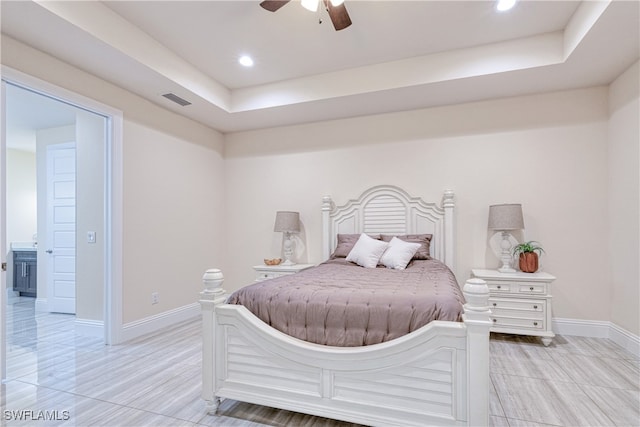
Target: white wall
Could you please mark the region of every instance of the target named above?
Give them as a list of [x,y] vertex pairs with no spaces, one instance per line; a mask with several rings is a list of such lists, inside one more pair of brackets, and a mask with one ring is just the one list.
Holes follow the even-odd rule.
[[6,179],[7,183],[7,208],[6,213],[7,233],[6,237],[7,249],[12,242],[31,242],[33,234],[37,232],[37,202],[36,171],[36,156],[34,152],[12,149],[7,149]]
[[633,66],[617,79],[610,87],[609,102],[610,119],[608,128],[609,136],[608,153],[609,205],[609,228],[608,253],[611,258],[611,271],[610,280],[612,291],[611,321],[636,335],[640,334],[640,204],[640,149],[640,92],[639,85],[640,67],[637,61]]
[[[75,136],[76,146],[76,306],[76,319],[102,321],[104,317],[104,284],[105,270],[104,266],[105,218],[104,212],[105,200],[105,155],[106,151],[105,140],[106,118],[80,109],[76,114]],[[96,243],[88,243],[87,235],[89,231],[96,232]]]
[[554,285],[554,316],[580,319],[609,320],[610,289],[608,285],[609,262],[606,256],[595,262],[585,262],[585,253],[575,247],[589,248],[588,254],[602,250],[607,233],[607,87],[512,98],[399,113],[232,134],[226,138],[227,222],[230,231],[229,252],[232,256],[226,271],[226,288],[234,289],[253,280],[252,265],[273,254],[273,221],[276,210],[299,210],[305,230],[309,262],[321,262],[320,205],[322,195],[331,194],[338,204],[374,185],[393,184],[406,189],[410,194],[439,201],[444,189],[454,189],[457,199],[457,277],[464,282],[473,267],[497,267],[500,263],[488,248],[487,214],[489,204],[510,202],[523,203],[526,230],[518,237],[540,241],[547,252],[541,259],[544,269],[558,277]]
[[[189,142],[166,133],[134,122],[126,122],[125,127],[126,142],[124,154],[125,159],[124,192],[125,225],[124,230],[125,261],[124,278],[125,284],[124,321],[128,322],[178,307],[195,303],[202,288],[202,275],[207,268],[223,263],[223,250],[226,238],[223,211],[223,161],[221,153],[208,144]],[[151,292],[159,292],[159,304],[151,306]]]
[[[4,236],[8,255],[6,259],[7,264],[6,287],[11,289],[13,285],[13,253],[10,249],[11,242],[31,242],[33,235],[37,230],[37,197],[36,174],[36,158],[35,153],[23,150],[6,149],[6,235]],[[32,137],[35,141],[35,131]]]

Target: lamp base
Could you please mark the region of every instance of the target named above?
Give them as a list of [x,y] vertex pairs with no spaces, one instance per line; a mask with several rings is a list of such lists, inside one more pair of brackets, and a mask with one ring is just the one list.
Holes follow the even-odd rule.
[[284,250],[283,250],[285,261],[281,265],[289,266],[297,264],[293,261],[294,255],[294,243],[291,237],[291,233],[287,232],[284,232],[284,244],[283,242]]
[[506,231],[501,231],[502,237],[501,246],[502,250],[501,257],[502,266],[498,270],[499,272],[504,273],[513,273],[517,271],[511,267],[511,263],[512,259],[511,254],[511,249],[510,234]]

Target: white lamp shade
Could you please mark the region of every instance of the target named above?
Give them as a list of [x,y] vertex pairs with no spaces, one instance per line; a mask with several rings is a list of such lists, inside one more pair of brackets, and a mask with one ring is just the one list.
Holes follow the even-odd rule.
[[521,204],[500,204],[498,205],[491,205],[489,212],[488,228],[494,230],[515,230],[524,229],[524,223]]
[[298,212],[282,211],[278,211],[276,214],[276,218],[274,228],[274,232],[285,232],[296,233],[300,232],[300,225],[299,214]]

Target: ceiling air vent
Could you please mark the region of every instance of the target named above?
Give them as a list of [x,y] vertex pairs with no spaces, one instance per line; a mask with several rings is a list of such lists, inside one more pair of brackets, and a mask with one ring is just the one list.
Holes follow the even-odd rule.
[[168,93],[161,95],[164,97],[184,107],[184,106],[191,105],[191,103],[180,97],[172,93]]

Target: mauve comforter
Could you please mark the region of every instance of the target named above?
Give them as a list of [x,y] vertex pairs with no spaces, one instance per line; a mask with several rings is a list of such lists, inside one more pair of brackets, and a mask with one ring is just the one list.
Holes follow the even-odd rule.
[[433,320],[460,321],[464,298],[453,273],[442,262],[435,260],[413,260],[405,270],[394,270],[381,267],[370,269],[357,266],[342,259],[334,259],[299,273],[259,282],[236,291],[228,299],[227,303],[243,305],[264,322],[278,330],[293,337],[309,342],[325,345],[346,347],[370,345],[391,340],[418,329]]

